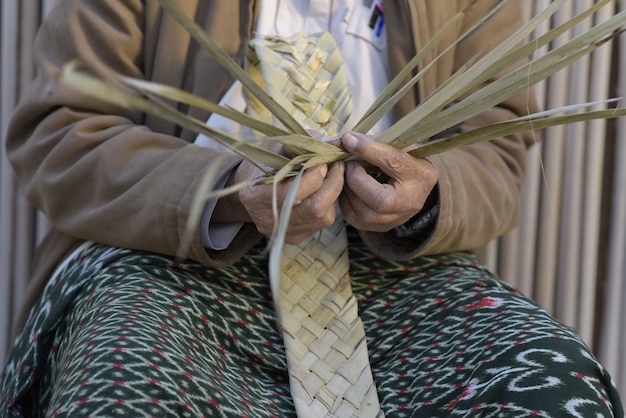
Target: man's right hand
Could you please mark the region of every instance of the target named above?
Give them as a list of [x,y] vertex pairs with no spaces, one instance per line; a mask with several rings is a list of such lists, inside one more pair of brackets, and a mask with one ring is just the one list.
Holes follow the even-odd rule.
[[[286,242],[290,244],[298,244],[313,234],[331,225],[336,218],[338,207],[338,198],[343,189],[344,181],[344,162],[337,162],[329,165],[321,165],[307,169],[302,178],[295,198],[286,235]],[[246,187],[236,195],[225,198],[225,202],[219,202],[215,212],[220,222],[253,222],[262,234],[270,235],[274,230],[276,221],[274,217],[272,205],[275,191],[279,212],[293,180],[289,179],[279,183],[276,188],[271,184],[265,184]],[[244,159],[232,175],[229,183],[235,184],[245,181],[253,181],[264,177],[264,173],[257,167]],[[277,152],[283,152],[282,146],[275,144],[267,146]],[[236,196],[238,202],[232,202]]]

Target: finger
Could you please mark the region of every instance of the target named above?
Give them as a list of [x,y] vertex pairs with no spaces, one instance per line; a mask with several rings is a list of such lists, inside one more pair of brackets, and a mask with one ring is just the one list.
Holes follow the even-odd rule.
[[[333,223],[336,215],[336,210],[335,205],[320,217],[314,218],[307,212],[304,216],[299,213],[306,212],[300,207],[294,207],[291,212],[286,233],[286,236],[295,236],[299,235],[308,236],[329,226]],[[275,232],[275,219],[273,213],[267,209],[259,212],[255,212],[255,217],[253,220],[259,232],[266,235],[269,235]]]
[[431,164],[429,162],[420,160],[413,157],[405,152],[390,145],[378,142],[369,136],[357,133],[348,133],[342,137],[342,144],[345,149],[354,155],[378,167],[391,178],[401,178],[409,174],[413,175],[418,174]]
[[292,211],[292,215],[291,222],[295,224],[309,224],[317,230],[329,226],[334,221],[336,213],[336,202],[343,188],[344,176],[344,162],[338,162],[331,165],[328,174],[319,190],[318,190],[306,199],[300,205],[295,205]]
[[344,183],[345,165],[344,161],[339,161],[330,165],[330,167],[322,185],[319,189],[309,197],[309,201],[313,198],[322,202],[329,206],[335,203],[342,189]]
[[340,201],[340,206],[343,215],[347,222],[359,230],[363,230],[377,232],[385,232],[401,224],[406,220],[410,218],[398,213],[383,213],[375,210],[348,188],[344,188]]
[[[303,175],[298,188],[294,197],[294,206],[302,203],[306,199],[317,191],[322,185],[328,173],[328,166],[324,164],[307,169]],[[272,193],[276,192],[276,198],[281,207],[292,185],[292,180],[285,180],[277,184],[274,189],[274,185],[269,185]]]
[[291,245],[297,245],[301,243],[305,240],[315,234],[313,233],[306,232],[304,233],[288,233],[285,237],[285,242]]
[[[250,217],[257,226],[260,232],[265,233],[271,232],[273,225],[273,204],[276,202],[280,211],[290,188],[293,184],[291,180],[286,180],[275,185],[271,184],[261,184],[248,186],[239,192],[239,198]],[[296,206],[320,188],[326,176],[328,169],[325,165],[310,168],[305,172],[301,180],[300,186],[297,190],[293,205]]]
[[296,214],[298,208],[294,208],[289,224],[286,235],[286,241],[292,244],[297,243],[310,236],[333,224],[336,218],[337,208],[338,204],[334,204],[319,217],[314,218],[310,216],[306,217],[301,217]]
[[363,167],[357,162],[348,162],[346,165],[346,172],[345,181],[350,190],[350,193],[358,197],[360,201],[369,202],[368,206],[377,211],[385,210],[396,197],[395,194],[396,192],[393,183],[381,183],[373,177],[369,175]]
[[358,228],[361,224],[359,211],[360,211],[369,206],[364,202],[346,185],[341,193],[339,200],[339,205],[343,216],[346,221]]
[[329,216],[329,220],[323,219],[318,219],[305,223],[301,223],[301,224],[290,222],[289,226],[287,230],[287,235],[304,235],[309,236],[325,228],[329,227],[333,223],[335,218],[336,210],[333,208],[332,212]]

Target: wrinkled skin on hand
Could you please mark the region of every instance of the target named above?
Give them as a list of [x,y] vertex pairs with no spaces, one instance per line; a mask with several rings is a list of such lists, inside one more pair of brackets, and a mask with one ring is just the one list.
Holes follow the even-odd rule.
[[[316,232],[332,225],[336,217],[338,208],[337,201],[344,185],[344,162],[338,162],[328,165],[321,165],[307,169],[302,178],[295,197],[288,228],[286,234],[286,243],[297,244]],[[277,184],[275,189],[272,184],[247,187],[239,192],[239,199],[259,231],[264,234],[269,234],[273,232],[275,222],[272,204],[275,194],[279,209],[282,205],[293,180],[286,180]],[[234,178],[237,182],[246,180],[257,179],[263,176],[262,171],[257,167],[244,160],[238,168]],[[268,145],[275,151],[284,153],[280,145]]]
[[383,143],[376,142],[372,136],[355,133],[348,133],[342,139],[342,144],[345,149],[361,159],[379,168],[384,175],[382,182],[369,175],[360,163],[356,161],[347,162],[345,170],[345,184],[339,200],[340,207],[345,219],[357,229],[366,231],[385,232],[403,224],[420,211],[438,180],[438,170],[428,159],[416,159],[404,151]]
[[[316,232],[333,224],[339,207],[345,220],[360,230],[379,232],[388,231],[404,223],[420,211],[438,179],[438,170],[428,159],[418,159],[392,146],[376,142],[373,136],[354,133],[350,133],[333,141],[357,157],[379,168],[383,175],[381,180],[371,176],[359,161],[339,162],[310,168],[304,174],[294,202],[286,237],[288,243],[297,244]],[[239,192],[238,199],[245,212],[244,220],[253,222],[262,234],[272,234],[275,223],[272,205],[275,190],[278,207],[282,206],[292,180],[285,180],[277,185],[276,189],[270,184],[247,187]],[[236,170],[233,181],[237,183],[246,180],[254,180],[263,177],[263,171],[245,160]],[[280,145],[269,142],[264,145],[276,152],[286,153]],[[322,140],[330,140],[320,135],[313,135]]]

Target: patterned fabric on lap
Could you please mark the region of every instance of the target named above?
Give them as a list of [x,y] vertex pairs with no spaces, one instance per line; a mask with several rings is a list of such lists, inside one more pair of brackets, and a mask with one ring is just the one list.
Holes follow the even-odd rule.
[[[262,244],[234,266],[218,270],[157,255],[93,245],[65,268],[47,288],[17,340],[2,377],[0,416],[53,416],[120,415],[260,417],[294,417],[281,338],[277,331],[266,273],[267,261]],[[578,336],[524,296],[496,278],[469,254],[461,253],[417,259],[407,263],[394,263],[375,258],[353,234],[350,247],[352,285],[367,332],[369,353],[383,409],[388,416],[561,416],[567,413],[583,416],[624,416],[618,394],[605,370],[596,362]]]

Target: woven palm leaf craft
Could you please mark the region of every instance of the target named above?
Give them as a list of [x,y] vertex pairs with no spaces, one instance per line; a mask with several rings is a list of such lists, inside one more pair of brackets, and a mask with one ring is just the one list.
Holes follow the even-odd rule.
[[[197,227],[195,223],[205,202],[256,184],[277,182],[291,176],[294,180],[272,238],[269,268],[272,291],[287,350],[291,385],[297,411],[300,416],[382,416],[373,384],[362,327],[350,287],[345,231],[341,217],[331,227],[295,246],[285,244],[284,239],[293,193],[304,170],[311,166],[353,158],[336,146],[313,139],[307,129],[331,135],[352,131],[365,133],[408,92],[448,49],[452,48],[508,1],[502,0],[430,63],[423,60],[479,0],[473,0],[434,36],[390,83],[359,121],[350,120],[351,104],[339,53],[331,36],[326,33],[311,37],[257,39],[252,42],[245,70],[169,0],[158,0],[163,8],[182,25],[202,47],[245,86],[248,98],[249,113],[240,113],[175,88],[112,74],[98,67],[99,78],[86,74],[80,62],[67,63],[60,77],[60,82],[107,102],[157,115],[216,141],[262,168],[266,177],[218,191],[197,194],[188,225],[189,235]],[[626,108],[588,110],[611,102],[587,103],[555,109],[486,126],[434,141],[430,138],[494,106],[552,75],[617,36],[626,22],[626,10],[595,24],[590,29],[494,81],[494,76],[557,38],[604,7],[615,7],[615,0],[600,0],[576,17],[532,40],[527,38],[568,0],[555,0],[509,37],[462,67],[412,111],[378,136],[377,140],[402,148],[413,145],[412,156],[423,157],[467,145],[529,130],[595,119],[606,119],[626,116]],[[233,137],[179,111],[165,102],[162,97],[222,115],[257,132],[259,137],[282,143],[297,155],[291,159],[261,147],[258,141]],[[219,175],[209,167],[204,180],[208,185]]]
[[[298,416],[378,417],[382,416],[369,362],[363,324],[358,316],[356,299],[351,290],[346,230],[340,215],[333,225],[297,245],[285,245],[279,253],[280,273],[270,275],[275,304],[285,343],[292,395]],[[277,37],[258,39],[251,42],[248,70],[264,81],[269,94],[305,128],[330,135],[336,135],[342,131],[352,112],[352,103],[339,49],[331,35],[327,33],[307,37],[300,35],[288,38]],[[272,115],[254,101],[257,115],[265,113],[271,121]]]

